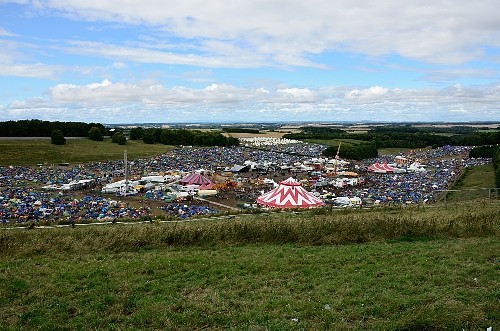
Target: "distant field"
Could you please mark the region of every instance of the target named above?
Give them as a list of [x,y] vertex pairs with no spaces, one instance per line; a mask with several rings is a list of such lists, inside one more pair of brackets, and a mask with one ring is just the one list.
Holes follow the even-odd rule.
[[120,145],[112,143],[110,139],[106,139],[102,142],[98,142],[87,139],[68,139],[65,145],[60,146],[51,144],[49,139],[45,140],[0,140],[0,165],[34,165],[38,163],[50,164],[63,163],[83,163],[93,161],[101,161],[122,159],[125,150],[127,150],[128,158],[132,159],[151,156],[160,154],[172,149],[172,147],[161,144],[148,145],[140,141],[127,141],[127,145]]
[[361,140],[351,139],[327,139],[323,140],[317,139],[305,139],[304,141],[306,142],[330,146],[337,146],[340,144],[338,143],[347,144],[358,145],[364,143],[366,143],[365,142]]
[[500,131],[500,129],[496,128],[498,129],[479,130],[477,131],[480,132],[485,132],[487,133],[492,132],[496,132]]
[[396,155],[400,153],[404,153],[409,151],[412,149],[404,148],[382,148],[377,150],[380,156],[391,155]]
[[354,134],[365,134],[369,132],[368,130],[346,130],[347,133]]
[[241,138],[260,137],[265,137],[280,138],[287,133],[281,132],[263,132],[258,134],[254,133],[222,133],[226,136],[230,136],[236,138]]

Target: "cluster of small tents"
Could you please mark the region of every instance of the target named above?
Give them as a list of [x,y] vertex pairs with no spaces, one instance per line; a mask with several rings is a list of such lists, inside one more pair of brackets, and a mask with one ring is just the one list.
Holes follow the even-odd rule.
[[[273,189],[256,198],[256,203],[262,207],[277,208],[310,208],[319,207],[325,205],[325,201],[319,197],[309,192],[303,187],[301,182],[299,182],[292,177],[289,178],[274,185]],[[209,196],[217,194],[216,184],[199,172],[195,172],[175,181],[179,184],[177,188],[181,193],[194,192],[200,196]],[[367,171],[378,173],[398,173],[414,171],[426,171],[422,165],[414,163],[402,169],[401,164],[374,163],[368,167]],[[327,201],[339,205],[357,205],[359,202],[346,197],[339,197]],[[335,186],[339,187],[343,187],[345,178],[338,178],[337,181],[342,181],[339,183],[335,182]],[[124,183],[114,183],[115,188],[117,184],[121,187]],[[321,186],[322,182],[318,181],[315,186]],[[149,186],[152,186],[150,182]]]
[[[310,208],[323,206],[326,202],[312,194],[305,189],[300,182],[291,177],[282,181],[273,189],[268,192],[261,195],[255,200],[259,205],[272,208]],[[185,191],[189,189],[197,192],[201,196],[208,196],[216,190],[213,190],[215,184],[208,178],[199,173],[191,173],[178,181],[180,190]],[[116,188],[119,194],[121,186],[125,184],[121,181],[119,184],[115,183],[108,187],[103,188],[103,193],[110,193],[115,192],[111,188]]]
[[[264,193],[256,198],[256,203],[262,207],[277,208],[310,208],[319,207],[325,205],[325,201],[319,197],[309,192],[303,187],[301,182],[299,182],[292,177],[289,178],[274,185],[273,189]],[[189,192],[204,197],[217,194],[216,184],[199,172],[194,172],[180,179],[175,179],[178,184],[177,189],[186,195]],[[368,171],[379,173],[397,173],[413,171],[426,171],[421,164],[413,164],[405,168],[402,168],[396,164],[378,163],[374,163],[368,167]],[[338,205],[356,205],[360,202],[344,197],[338,197],[327,201]],[[120,190],[125,183],[114,183],[113,188]],[[335,186],[341,187],[346,184],[342,181],[346,178],[339,178],[342,182],[339,183],[335,182]],[[154,186],[149,182],[148,186]],[[320,181],[315,184],[321,184]]]
[[382,174],[391,173],[395,173],[418,172],[425,172],[426,170],[423,165],[417,162],[414,162],[407,167],[403,167],[399,164],[377,163],[370,165],[367,169],[368,171],[376,173],[384,173]]
[[[256,201],[261,206],[276,208],[307,208],[323,206],[325,204],[323,200],[313,195],[306,190],[304,188],[301,183],[300,183],[291,177],[280,182],[277,187],[257,198]],[[206,190],[211,188],[215,185],[209,179],[199,174],[194,173],[182,179],[179,183],[186,185],[199,185],[199,190]]]

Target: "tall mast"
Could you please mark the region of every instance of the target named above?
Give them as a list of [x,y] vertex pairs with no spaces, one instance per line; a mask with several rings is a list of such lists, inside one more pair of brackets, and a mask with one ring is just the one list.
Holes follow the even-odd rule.
[[341,143],[341,141],[339,141],[339,143],[336,155],[335,157],[334,170],[333,172],[335,176],[337,175],[337,171],[339,159],[339,154]]
[[124,167],[125,185],[125,191],[124,195],[126,195],[128,191],[128,170],[127,163],[128,165],[127,158],[127,152],[125,149],[124,154]]

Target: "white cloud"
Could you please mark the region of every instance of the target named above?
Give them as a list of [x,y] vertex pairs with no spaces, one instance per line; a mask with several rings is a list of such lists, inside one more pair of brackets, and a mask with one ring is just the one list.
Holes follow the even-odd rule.
[[389,91],[389,89],[378,86],[374,86],[376,87],[369,87],[371,88],[361,90],[357,89],[352,90],[347,93],[346,94],[345,98],[348,100],[363,100],[363,101],[376,99],[380,99],[387,95]]
[[313,102],[316,98],[313,92],[310,90],[306,88],[288,88],[284,89],[281,89],[277,90],[277,94],[281,100],[285,101],[286,102]]
[[52,120],[57,115],[59,120],[66,118],[70,120],[98,121],[106,123],[189,121],[229,121],[233,120],[248,121],[298,120],[311,121],[369,120],[382,121],[449,121],[496,120],[500,117],[500,83],[482,86],[467,86],[459,84],[440,89],[433,88],[419,89],[388,88],[377,86],[362,88],[337,87],[316,89],[306,88],[244,88],[226,84],[213,84],[197,89],[179,86],[169,88],[151,81],[144,81],[133,84],[119,83],[105,80],[85,85],[59,84],[49,89],[49,98],[37,98],[15,101],[5,107],[0,116],[0,120],[16,118],[38,118]]
[[16,35],[4,29],[0,28],[0,36],[5,37],[12,37]]
[[126,63],[120,62],[116,62],[112,63],[111,67],[114,69],[125,69],[127,67]]
[[210,82],[214,80],[212,70],[208,69],[204,69],[200,70],[188,71],[183,73],[178,77],[182,79],[182,80],[199,83],[205,83]]
[[[3,89],[0,105],[0,120],[16,118],[34,118],[103,121],[168,121],[181,119],[193,121],[220,120],[396,120],[498,120],[500,99],[499,70],[500,22],[497,18],[500,7],[498,0],[483,0],[479,2],[438,0],[337,1],[321,0],[216,1],[184,0],[168,6],[165,1],[157,0],[99,1],[55,0],[0,0],[0,10],[6,9],[12,22],[0,26],[0,76]],[[56,26],[69,26],[47,34],[51,27],[38,31],[31,27],[47,19],[53,19]],[[21,6],[7,6],[12,1]],[[74,26],[68,18],[79,22]]]
[[432,82],[443,82],[456,80],[466,78],[479,78],[493,80],[491,81],[498,80],[500,73],[498,70],[491,68],[486,69],[468,68],[458,67],[460,68],[444,68],[440,69],[428,70],[424,74],[420,79],[421,80]]
[[254,56],[250,57],[246,54],[243,56],[212,54],[199,55],[192,53],[186,54],[170,52],[163,50],[139,47],[126,46],[87,41],[73,41],[65,49],[73,54],[84,55],[99,56],[115,60],[116,59],[144,63],[171,64],[187,65],[214,68],[232,68],[248,68],[268,65],[264,60]]
[[[37,3],[40,10],[56,10],[75,19],[102,20],[110,22],[153,26],[168,33],[168,35],[188,39],[203,38],[205,47],[214,48],[213,44],[228,57],[241,58],[241,52],[252,52],[292,65],[313,65],[304,55],[321,53],[331,50],[340,50],[372,55],[399,54],[405,57],[436,63],[460,63],[483,56],[483,47],[500,47],[500,21],[497,14],[500,9],[500,3],[496,0],[485,0],[478,2],[459,0],[451,2],[445,0],[425,1],[416,0],[408,1],[391,0],[387,1],[316,0],[304,1],[275,0],[271,1],[233,1],[229,2],[190,0],[179,2],[162,11],[166,4],[160,0],[127,1],[116,5],[116,1],[108,0],[87,2],[78,0],[47,0]],[[165,62],[186,63],[173,54],[152,54],[156,58],[163,58]],[[151,56],[138,50],[124,49],[132,57],[140,58],[144,61],[151,61]],[[217,66],[223,64],[196,56],[191,60],[197,64],[204,62],[206,66]],[[100,53],[116,53],[109,48]],[[99,50],[92,46],[93,51]]]
[[64,66],[56,65],[49,65],[39,62],[33,63],[29,63],[29,58],[26,54],[25,50],[34,48],[34,46],[30,44],[15,41],[0,39],[0,76],[12,76],[32,78],[50,79],[54,78],[56,74],[62,70]]
[[61,68],[57,66],[52,66],[41,64],[0,64],[0,76],[12,76],[34,78],[44,78],[49,79],[54,77],[55,75]]
[[41,109],[48,108],[50,105],[48,101],[42,98],[36,97],[38,98],[31,98],[26,100],[22,100],[22,101],[17,100],[11,103],[8,108],[11,110],[20,109],[24,109],[28,108],[35,109]]

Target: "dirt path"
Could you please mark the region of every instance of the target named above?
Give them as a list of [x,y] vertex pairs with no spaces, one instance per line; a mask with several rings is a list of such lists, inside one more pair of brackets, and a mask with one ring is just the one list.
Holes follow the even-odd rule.
[[231,206],[222,204],[217,202],[212,201],[202,198],[198,197],[194,197],[194,201],[195,200],[203,202],[207,202],[208,204],[212,204],[217,206],[232,210],[240,211],[241,209]]

